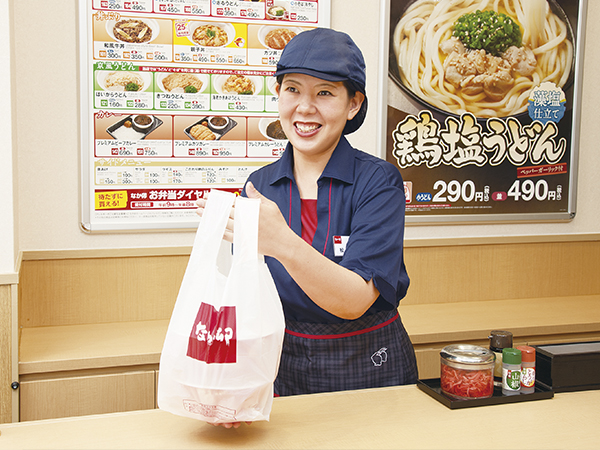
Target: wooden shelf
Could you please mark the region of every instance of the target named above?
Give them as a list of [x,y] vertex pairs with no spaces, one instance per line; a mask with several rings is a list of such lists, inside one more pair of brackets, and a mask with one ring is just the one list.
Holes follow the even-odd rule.
[[25,328],[21,329],[19,375],[54,372],[154,364],[158,364],[169,320],[118,322],[112,323]]
[[475,302],[477,301],[415,305],[400,305],[399,309],[402,320],[414,344],[427,344],[468,340],[487,339],[490,331],[498,329],[510,331],[516,336],[540,336],[592,332],[600,332],[600,295],[586,295],[582,296],[502,300]]

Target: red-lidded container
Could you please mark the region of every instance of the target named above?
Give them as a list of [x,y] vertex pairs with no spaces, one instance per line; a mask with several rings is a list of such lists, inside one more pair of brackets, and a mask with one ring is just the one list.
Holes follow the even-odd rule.
[[469,344],[454,344],[444,347],[440,353],[441,367],[440,383],[443,393],[454,399],[465,399],[488,398],[493,395],[494,387],[494,374],[495,356],[493,352],[486,348]]

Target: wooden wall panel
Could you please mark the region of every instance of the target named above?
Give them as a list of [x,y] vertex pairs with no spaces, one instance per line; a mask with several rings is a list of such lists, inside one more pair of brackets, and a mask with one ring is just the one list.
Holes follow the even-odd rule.
[[7,423],[12,422],[12,390],[10,386],[13,380],[12,375],[12,285],[0,285],[0,423]]
[[106,413],[121,412],[146,409],[153,409],[155,405],[155,371],[151,371],[85,376],[34,380],[21,382],[21,421],[25,421]]
[[405,248],[405,259],[411,283],[407,297],[403,300],[403,304],[420,304],[563,296],[600,294],[600,241],[583,242],[563,242],[421,247]]
[[[405,249],[405,257],[411,283],[407,297],[403,300],[402,305],[584,295],[600,294],[600,240],[588,241],[484,244],[447,246],[410,246]],[[20,326],[25,327],[169,319],[189,257],[185,254],[132,257],[128,256],[89,258],[23,260],[20,276]]]
[[170,318],[189,256],[173,255],[160,256],[31,260],[22,261],[19,293],[20,299],[19,323],[23,327],[29,327],[164,319]]

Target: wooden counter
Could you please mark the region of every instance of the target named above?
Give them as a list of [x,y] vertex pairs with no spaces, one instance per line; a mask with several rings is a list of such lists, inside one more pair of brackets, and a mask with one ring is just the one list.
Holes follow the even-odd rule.
[[225,429],[158,410],[141,411],[0,425],[0,448],[13,449],[139,449],[222,449],[240,448],[307,449],[320,448],[333,449],[432,448],[455,449],[597,449],[600,445],[600,390],[556,394],[554,398],[527,402],[451,410],[412,385],[401,387],[275,398],[270,422],[259,422],[249,425],[244,424],[238,429]]

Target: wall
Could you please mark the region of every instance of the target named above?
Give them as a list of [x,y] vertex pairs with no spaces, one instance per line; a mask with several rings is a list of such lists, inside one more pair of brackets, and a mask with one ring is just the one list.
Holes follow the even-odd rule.
[[[18,208],[18,248],[22,251],[40,250],[152,247],[192,245],[192,232],[85,234],[79,228],[79,121],[77,0],[50,2],[41,0],[11,0],[15,50],[12,65],[15,82],[13,93],[16,99],[15,138],[18,155],[17,185],[19,199]],[[600,68],[600,53],[594,45],[586,45],[584,68],[578,206],[577,218],[567,223],[428,226],[423,227],[409,226],[406,233],[407,240],[415,240],[457,237],[528,236],[600,233],[600,212],[596,206],[600,199],[600,191],[595,185],[596,174],[600,172],[600,156],[595,143],[600,141],[600,129],[597,122],[600,93],[595,84],[595,74]],[[370,109],[366,124],[350,138],[354,144],[372,153],[377,153],[377,93],[379,41],[380,2],[356,0],[332,0],[332,27],[352,34],[367,59]],[[600,20],[600,2],[589,0],[587,44],[600,41],[600,28],[591,26]]]
[[11,49],[9,4],[8,0],[0,0],[0,85],[5,88],[3,94],[0,98],[0,210],[0,274],[10,273],[14,271],[15,249],[14,227],[15,220],[13,194],[13,165],[12,124],[11,69]]

